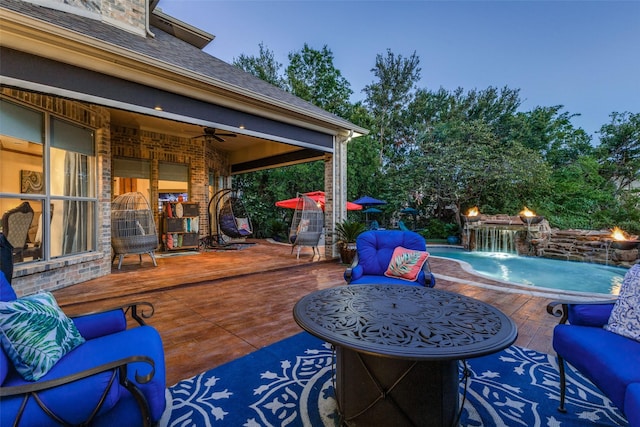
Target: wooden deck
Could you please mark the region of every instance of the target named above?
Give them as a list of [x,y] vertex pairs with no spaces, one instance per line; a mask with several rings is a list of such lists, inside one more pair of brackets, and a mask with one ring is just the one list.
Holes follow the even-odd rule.
[[[113,306],[129,301],[148,301],[155,305],[155,313],[148,323],[159,330],[165,347],[168,385],[230,361],[302,331],[292,318],[293,305],[303,296],[313,291],[345,284],[342,276],[345,266],[334,260],[312,259],[311,250],[305,248],[298,260],[288,246],[261,240],[240,250],[174,253],[166,257],[161,254],[156,268],[148,256],[143,256],[142,266],[137,256],[126,257],[120,270],[115,265],[110,275],[53,292],[59,303],[68,314],[77,314]],[[487,279],[482,279],[461,269],[457,262],[434,257],[429,262],[437,278],[437,287],[483,300],[499,308],[517,323],[519,335],[515,344],[552,354],[551,341],[552,328],[558,322],[545,311],[547,303],[556,297],[533,295],[530,290],[505,286]]]

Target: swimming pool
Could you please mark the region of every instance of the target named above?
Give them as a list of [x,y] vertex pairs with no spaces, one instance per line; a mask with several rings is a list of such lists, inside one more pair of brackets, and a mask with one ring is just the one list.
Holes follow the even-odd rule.
[[523,285],[572,291],[617,295],[627,269],[623,268],[592,263],[575,262],[533,257],[526,257],[503,253],[491,252],[471,252],[457,248],[430,246],[426,250],[433,256],[437,256],[451,258],[466,262],[478,273],[491,278]]

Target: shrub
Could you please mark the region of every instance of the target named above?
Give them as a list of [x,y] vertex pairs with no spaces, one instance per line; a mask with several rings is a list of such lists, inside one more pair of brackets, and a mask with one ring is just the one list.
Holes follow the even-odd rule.
[[424,229],[421,233],[425,238],[430,239],[444,239],[448,236],[446,227],[447,223],[437,218],[432,218],[428,220]]

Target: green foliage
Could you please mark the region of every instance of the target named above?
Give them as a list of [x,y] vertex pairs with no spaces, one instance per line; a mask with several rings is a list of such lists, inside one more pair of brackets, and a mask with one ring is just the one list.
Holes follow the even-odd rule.
[[356,221],[345,220],[338,223],[337,222],[335,228],[336,242],[341,245],[343,245],[355,242],[357,237],[363,232],[366,231],[366,227],[363,223]]
[[640,180],[640,114],[622,113],[623,114],[613,112],[611,116],[611,123],[602,126],[600,130],[601,138],[601,144],[599,148],[599,153],[604,167],[603,175],[616,183],[616,194],[620,194],[622,190],[629,189],[632,183]]
[[371,70],[378,81],[367,85],[363,90],[366,95],[366,104],[374,119],[374,126],[371,133],[376,135],[379,142],[381,164],[387,152],[387,147],[396,147],[396,137],[401,126],[401,118],[403,109],[408,105],[412,98],[415,85],[420,78],[419,59],[415,52],[409,57],[405,58],[401,55],[396,55],[388,49],[385,56],[380,54],[376,55],[375,67]]
[[284,221],[276,219],[272,219],[267,222],[266,235],[272,238],[277,241],[286,241],[288,235],[289,227]]
[[447,223],[444,228],[447,236],[456,236],[460,234],[461,230],[461,228],[459,224],[455,223]]
[[430,239],[443,239],[448,236],[448,232],[446,227],[447,223],[440,219],[434,218],[430,218],[426,223],[426,225],[420,234],[422,234],[425,238]]
[[[273,53],[261,44],[259,58],[241,56],[235,63],[243,69],[292,93],[371,131],[369,135],[354,139],[347,145],[348,199],[371,193],[389,203],[382,208],[387,219],[397,214],[403,206],[416,206],[428,219],[422,232],[429,239],[446,238],[449,233],[445,225],[461,226],[460,214],[472,206],[479,206],[481,212],[487,214],[505,213],[514,215],[526,206],[545,216],[554,227],[596,229],[611,228],[616,225],[631,233],[640,234],[640,192],[631,185],[640,180],[640,113],[611,113],[611,122],[600,127],[601,145],[594,148],[590,136],[570,122],[577,115],[564,111],[562,105],[536,107],[530,111],[518,111],[522,104],[518,89],[489,87],[485,89],[430,90],[415,87],[420,77],[419,59],[415,53],[406,58],[390,51],[377,55],[372,72],[375,80],[364,88],[365,102],[350,104],[351,86],[333,64],[333,53],[326,47],[317,51],[305,44],[301,50],[290,54],[285,76],[279,76],[282,65],[275,62]],[[324,189],[324,162],[312,163],[262,171],[235,177],[235,185],[242,190],[257,235],[272,235],[272,222],[290,223],[292,211],[275,208],[275,201],[292,197],[297,193]],[[356,223],[362,214],[349,213],[350,223]]]
[[312,103],[317,106],[335,114],[343,115],[347,112],[349,104],[348,100],[352,93],[349,83],[335,67],[333,63],[333,53],[325,46],[319,51],[311,48],[305,43],[301,51],[290,53],[288,57],[290,62],[286,70],[287,80],[293,94]]
[[287,85],[283,78],[280,75],[280,71],[283,65],[276,61],[273,51],[272,51],[265,47],[263,43],[259,43],[259,53],[258,57],[255,57],[242,54],[237,58],[234,58],[233,65],[234,65],[262,80],[266,81],[276,86],[286,90]]
[[583,155],[572,164],[555,171],[553,175],[553,187],[542,204],[540,212],[547,218],[551,225],[564,228],[600,228],[607,220],[602,215],[609,207],[617,204],[614,197],[612,183],[602,177],[599,173],[599,165],[595,158]]

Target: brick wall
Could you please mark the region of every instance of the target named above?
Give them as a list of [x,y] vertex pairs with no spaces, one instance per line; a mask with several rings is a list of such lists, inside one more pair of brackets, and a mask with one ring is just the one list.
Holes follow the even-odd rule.
[[2,88],[2,95],[39,110],[45,111],[96,131],[96,158],[97,164],[98,232],[95,252],[56,259],[46,262],[36,262],[15,265],[12,285],[19,295],[31,294],[43,290],[52,290],[61,288],[107,274],[111,272],[110,213],[111,192],[110,183],[111,174],[110,121],[109,111],[101,107],[40,94],[6,88]]

